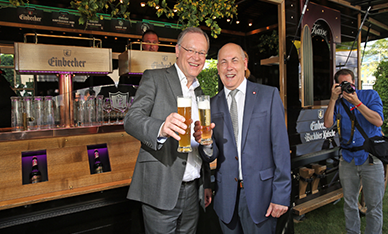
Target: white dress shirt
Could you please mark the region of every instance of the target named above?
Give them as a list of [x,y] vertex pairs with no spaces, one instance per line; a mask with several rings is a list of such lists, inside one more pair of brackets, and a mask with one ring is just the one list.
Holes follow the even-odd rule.
[[175,64],[180,82],[181,82],[182,94],[185,96],[191,96],[192,100],[191,115],[193,122],[190,127],[191,127],[191,142],[192,152],[188,153],[188,157],[185,172],[182,181],[188,182],[200,178],[200,172],[202,164],[202,160],[200,157],[198,150],[199,143],[195,141],[195,138],[193,137],[194,129],[194,125],[195,121],[199,121],[199,116],[197,103],[196,96],[194,90],[196,88],[200,85],[197,79],[195,79],[191,86],[188,89],[187,84],[187,79],[183,73],[176,64]]
[[[245,78],[238,88],[236,89],[240,90],[236,93],[235,98],[237,103],[238,115],[238,129],[239,129],[238,133],[237,146],[238,155],[239,161],[238,159],[239,167],[239,180],[243,180],[241,164],[241,144],[242,134],[243,116],[245,104],[245,100],[247,83],[246,79]],[[224,87],[224,90],[228,105],[230,111],[231,101],[232,103],[232,97],[228,94],[232,91]]]

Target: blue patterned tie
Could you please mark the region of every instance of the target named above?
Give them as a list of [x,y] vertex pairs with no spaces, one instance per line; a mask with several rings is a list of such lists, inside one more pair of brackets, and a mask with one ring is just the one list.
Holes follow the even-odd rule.
[[238,137],[238,114],[237,103],[235,97],[238,91],[238,89],[234,89],[228,94],[230,95],[232,99],[230,107],[230,113],[233,126],[235,139],[237,143]]

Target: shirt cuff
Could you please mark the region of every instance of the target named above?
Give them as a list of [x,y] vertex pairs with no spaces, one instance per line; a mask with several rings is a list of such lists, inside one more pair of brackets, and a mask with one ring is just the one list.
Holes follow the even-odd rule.
[[161,131],[162,127],[163,126],[165,122],[163,122],[159,129],[158,133],[157,142],[157,143],[161,144],[165,143],[165,142],[167,139],[167,137],[158,137],[161,135]]
[[212,144],[208,145],[200,145],[203,147],[203,151],[206,155],[207,156],[210,158],[213,154],[213,148]]

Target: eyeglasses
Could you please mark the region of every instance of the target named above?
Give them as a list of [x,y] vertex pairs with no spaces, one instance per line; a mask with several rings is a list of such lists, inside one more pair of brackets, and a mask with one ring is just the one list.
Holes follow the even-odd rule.
[[190,56],[193,56],[194,54],[198,54],[198,56],[202,57],[206,57],[207,55],[208,54],[204,52],[200,52],[190,49],[188,49],[182,46],[182,45],[178,45],[185,50]]

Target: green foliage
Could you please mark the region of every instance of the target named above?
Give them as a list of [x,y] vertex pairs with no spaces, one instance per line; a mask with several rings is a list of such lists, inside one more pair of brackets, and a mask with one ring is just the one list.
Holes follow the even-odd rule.
[[376,79],[373,89],[377,91],[381,99],[382,99],[383,105],[384,122],[382,126],[382,130],[386,136],[388,133],[388,61],[381,61],[373,75],[377,78]]
[[278,39],[278,35],[277,30],[273,30],[271,35],[265,34],[261,35],[259,39],[259,44],[257,45],[260,53],[265,53],[274,55],[276,53],[277,56],[278,52],[278,44],[279,46]]
[[344,42],[340,44],[336,44],[336,50],[339,51],[343,50],[348,51],[352,48],[353,45],[353,50],[357,48],[356,47],[355,43],[354,46],[352,41],[350,42]]
[[130,14],[129,10],[130,0],[122,0],[118,1],[112,0],[74,0],[70,2],[72,8],[77,9],[81,15],[79,19],[79,24],[85,24],[85,22],[87,27],[88,21],[96,21],[99,19],[103,20],[103,16],[100,14],[98,17],[97,13],[106,13],[110,12],[111,17],[129,19]]
[[216,65],[217,67],[217,60],[215,60],[211,59],[207,68],[202,70],[200,74],[197,77],[198,80],[203,91],[205,95],[209,95],[211,97],[215,96],[217,94],[218,90],[218,71]]
[[182,29],[189,27],[195,27],[199,26],[201,22],[205,22],[206,26],[211,29],[211,35],[216,39],[221,32],[221,29],[217,23],[217,19],[228,18],[233,19],[237,14],[237,5],[235,4],[235,0],[177,0],[177,1],[173,8],[170,8],[165,0],[148,0],[148,6],[153,7],[160,7],[157,11],[158,18],[159,17],[164,14],[169,18],[173,18],[176,14],[178,17],[178,24],[182,24]]
[[367,50],[365,50],[365,56],[379,55],[381,60],[388,59],[388,49],[387,51],[388,45],[388,38],[384,38],[376,41],[371,45],[369,47],[367,42]]
[[[1,65],[6,66],[13,66],[14,64],[14,58],[12,54],[1,54],[0,57]],[[9,82],[12,87],[14,86],[14,69],[12,68],[2,68],[1,71],[2,69],[5,73],[4,76],[8,82]],[[21,75],[16,75],[16,83],[19,84],[21,83],[20,76]]]
[[[217,19],[228,18],[232,21],[237,15],[237,4],[235,4],[235,0],[177,0],[173,8],[168,7],[167,0],[148,0],[147,5],[157,9],[156,14],[159,17],[164,14],[169,18],[173,18],[175,15],[179,17],[177,23],[182,25],[182,30],[188,27],[198,27],[202,21],[206,26],[210,28],[212,37],[217,38],[222,31],[217,22]],[[111,17],[119,17],[130,20],[130,12],[129,10],[130,0],[72,0],[70,3],[72,8],[76,9],[80,12],[79,24],[85,24],[87,25],[90,20],[95,21],[99,19],[103,20],[103,15],[100,13],[110,13]],[[24,0],[9,0],[12,5],[16,6],[25,5]]]

